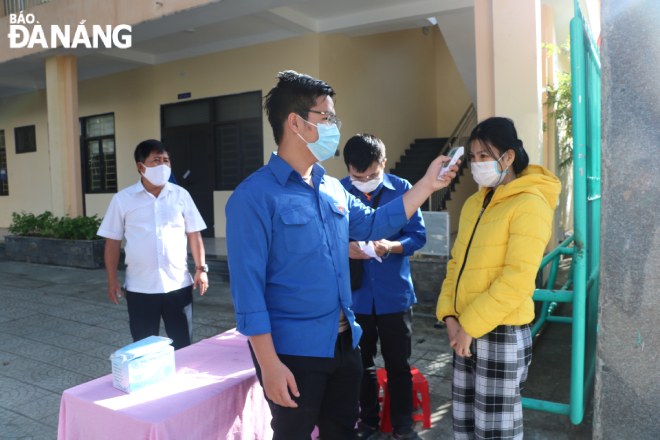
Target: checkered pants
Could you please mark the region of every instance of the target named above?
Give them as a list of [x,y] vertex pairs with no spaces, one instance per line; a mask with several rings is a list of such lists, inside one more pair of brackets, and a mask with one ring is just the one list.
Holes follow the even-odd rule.
[[454,439],[459,440],[523,440],[523,419],[521,396],[531,361],[532,343],[529,325],[515,326],[502,325],[485,335],[472,341],[470,349],[472,357],[461,357],[454,353],[453,370],[453,419]]

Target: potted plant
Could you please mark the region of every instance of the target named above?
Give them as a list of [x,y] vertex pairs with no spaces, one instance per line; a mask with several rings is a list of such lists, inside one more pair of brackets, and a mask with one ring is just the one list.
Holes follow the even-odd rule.
[[12,213],[13,220],[9,230],[12,235],[5,237],[5,246],[7,259],[36,263],[85,268],[104,268],[104,256],[105,240],[96,234],[102,220],[95,215],[91,217],[59,218],[47,211],[43,214],[36,216],[30,213]]

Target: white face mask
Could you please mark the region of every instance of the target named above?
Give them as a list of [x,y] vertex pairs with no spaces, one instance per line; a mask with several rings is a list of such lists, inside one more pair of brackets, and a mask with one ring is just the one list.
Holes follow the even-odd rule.
[[500,158],[494,161],[480,162],[471,162],[471,169],[472,175],[476,183],[484,187],[496,187],[501,184],[508,172],[508,166],[503,172],[499,172],[498,163],[504,155],[504,153]]
[[379,177],[366,181],[366,182],[351,180],[351,183],[360,191],[366,194],[368,194],[376,190],[383,181],[383,173]]
[[171,169],[167,164],[163,164],[158,166],[152,167],[145,167],[145,172],[141,174],[152,184],[157,187],[161,187],[167,183],[170,177],[171,173]]

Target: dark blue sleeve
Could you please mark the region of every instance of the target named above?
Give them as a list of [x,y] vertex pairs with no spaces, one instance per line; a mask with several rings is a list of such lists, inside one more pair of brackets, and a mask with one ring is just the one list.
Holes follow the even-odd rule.
[[230,289],[236,313],[237,330],[244,335],[248,336],[271,333],[270,319],[265,300],[266,277],[268,258],[272,241],[272,220],[266,205],[259,197],[247,191],[237,191],[229,199],[225,209],[226,217],[226,235],[230,276],[231,280]]
[[349,213],[349,234],[350,238],[360,241],[376,241],[392,235],[399,231],[408,221],[401,196],[384,205],[375,210],[366,206],[356,197],[345,191]]
[[[417,210],[409,220],[409,221],[401,230],[401,237],[397,240],[403,245],[403,256],[409,256],[413,255],[415,251],[422,248],[426,242],[426,235],[424,221],[420,209]],[[404,193],[408,191],[413,186],[408,182],[404,180]]]

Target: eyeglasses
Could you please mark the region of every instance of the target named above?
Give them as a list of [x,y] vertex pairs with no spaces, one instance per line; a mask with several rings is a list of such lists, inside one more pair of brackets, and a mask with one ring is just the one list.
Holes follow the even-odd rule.
[[324,119],[323,122],[329,125],[335,124],[339,130],[341,128],[342,122],[333,114],[328,112],[318,111],[307,109],[305,110],[300,110],[302,113],[303,111],[315,113],[325,116],[327,116],[327,119]]
[[365,183],[378,178],[381,171],[377,171],[365,177],[360,177],[356,178],[351,175],[349,179],[353,182],[361,182]]

